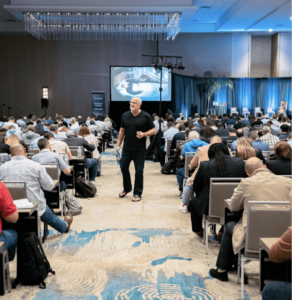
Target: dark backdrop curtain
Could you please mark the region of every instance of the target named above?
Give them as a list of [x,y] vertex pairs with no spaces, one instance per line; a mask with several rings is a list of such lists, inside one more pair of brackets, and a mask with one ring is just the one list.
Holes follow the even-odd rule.
[[[287,108],[292,107],[292,91],[291,78],[216,78],[216,80],[221,82],[221,87],[211,100],[211,108],[213,100],[216,101],[220,104],[227,103],[227,111],[229,112],[231,107],[236,107],[239,112],[242,113],[242,108],[247,107],[250,113],[254,114],[255,107],[260,107],[266,113],[268,107],[272,107],[276,113],[281,104],[281,101],[288,101]],[[182,112],[186,116],[190,115],[191,110],[191,106],[197,106],[197,112],[201,114],[205,114],[207,110],[207,100],[201,99],[197,87],[198,78],[194,77],[181,75],[173,73],[173,109],[177,112]],[[233,84],[233,89],[230,88],[227,83],[228,80],[232,80]]]

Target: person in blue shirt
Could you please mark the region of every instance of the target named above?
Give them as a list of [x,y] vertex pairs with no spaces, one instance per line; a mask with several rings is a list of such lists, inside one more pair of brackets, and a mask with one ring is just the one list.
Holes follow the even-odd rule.
[[22,126],[26,126],[26,122],[22,119],[22,116],[19,116],[19,119],[15,122],[21,127]]
[[176,122],[179,120],[183,120],[181,118],[185,117],[183,115],[183,113],[180,113],[178,119],[177,117]]
[[288,124],[284,124],[280,127],[281,131],[281,134],[278,136],[280,140],[285,140],[285,141],[287,140],[287,136],[289,129],[290,126],[286,125]]
[[237,137],[238,139],[233,142],[231,144],[231,151],[235,151],[235,150],[237,146],[238,140],[240,137],[244,136],[244,132],[243,129],[238,129],[236,132]]
[[287,136],[287,141],[291,148],[292,148],[292,133],[290,132]]
[[234,116],[232,115],[229,116],[229,120],[230,121],[226,122],[226,125],[234,125],[236,122],[236,118],[232,117]]
[[269,151],[269,143],[263,142],[259,139],[259,136],[257,130],[254,130],[249,132],[248,137],[252,143],[252,147],[255,149],[259,149],[263,151]]
[[[201,147],[207,146],[209,144],[205,142],[200,140],[200,135],[195,131],[191,131],[188,136],[188,139],[192,139],[189,142],[185,143],[182,152],[182,156],[186,157],[185,156],[185,154],[189,152],[196,153],[198,148]],[[185,173],[185,167],[184,167],[176,171],[176,173],[177,181],[179,185],[179,189],[180,193],[179,198],[181,198],[183,194],[183,181]]]
[[165,140],[165,145],[160,147],[160,162],[161,166],[164,166],[165,162],[165,156],[167,148],[167,139],[171,138],[171,139],[173,138],[175,134],[179,132],[178,129],[174,128],[174,123],[172,121],[168,121],[167,126],[168,128],[169,129],[164,132],[163,136]]

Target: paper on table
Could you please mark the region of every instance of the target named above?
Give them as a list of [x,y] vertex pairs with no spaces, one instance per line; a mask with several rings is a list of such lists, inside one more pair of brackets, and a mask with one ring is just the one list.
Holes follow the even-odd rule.
[[17,199],[19,200],[15,200],[12,202],[16,205],[17,209],[24,209],[33,208],[33,203],[28,201],[27,199]]

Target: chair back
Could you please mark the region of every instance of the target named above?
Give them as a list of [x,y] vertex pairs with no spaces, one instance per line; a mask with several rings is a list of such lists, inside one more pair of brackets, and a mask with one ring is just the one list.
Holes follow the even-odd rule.
[[269,150],[270,152],[274,152],[274,146],[269,146]]
[[49,176],[54,180],[59,180],[60,172],[58,166],[58,164],[42,164],[43,168],[44,166]]
[[248,112],[248,107],[243,107],[242,110],[242,112]]
[[11,160],[11,158],[9,154],[5,153],[0,153],[0,163],[4,163]]
[[169,137],[166,142],[167,142],[166,147],[166,156],[169,157],[170,157],[170,150],[172,139],[173,138]]
[[13,200],[26,199],[27,197],[27,195],[26,182],[3,182],[8,189]]
[[247,225],[245,247],[245,251],[248,252],[259,253],[259,242],[260,238],[281,237],[284,232],[291,226],[291,213],[290,202],[286,201],[285,202],[275,201],[248,201],[247,210]]
[[280,176],[290,178],[292,179],[292,175],[277,175]]
[[268,107],[267,109],[267,113],[273,113],[274,112],[272,107]]
[[270,160],[270,151],[262,151],[262,153],[263,157],[267,160]]
[[222,223],[223,225],[224,211],[224,200],[229,199],[231,198],[234,192],[234,189],[237,188],[240,183],[242,178],[226,178],[222,177],[224,178],[210,178],[210,182],[209,203],[209,211],[208,216],[213,217],[217,217],[222,219]]
[[232,142],[234,142],[234,140],[227,140],[227,146],[230,150]]
[[189,177],[189,166],[192,160],[196,153],[194,152],[186,152],[185,155],[185,172],[184,177],[187,178]]
[[261,125],[254,125],[254,126],[259,132],[261,129]]
[[176,147],[182,142],[184,142],[184,140],[177,140]]
[[31,161],[32,158],[35,154],[36,153],[27,153],[27,159],[30,159]]
[[32,154],[38,154],[40,152],[39,149],[29,149],[29,153]]
[[255,115],[257,113],[261,113],[261,108],[259,107],[255,107]]
[[232,114],[233,113],[237,113],[237,111],[236,107],[231,107],[230,113]]
[[81,156],[84,157],[85,157],[84,148],[83,146],[69,146],[70,151],[72,155],[72,156],[76,156],[77,158],[78,154],[78,148],[81,147]]

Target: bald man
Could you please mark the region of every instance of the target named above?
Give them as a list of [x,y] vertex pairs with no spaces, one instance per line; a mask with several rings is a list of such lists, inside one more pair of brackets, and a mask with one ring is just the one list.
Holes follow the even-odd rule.
[[48,174],[45,168],[40,164],[31,160],[27,159],[26,151],[22,145],[16,144],[10,148],[12,160],[3,164],[0,168],[0,180],[6,182],[26,182],[28,201],[33,202],[38,204],[38,214],[43,222],[49,225],[53,228],[62,233],[69,232],[73,217],[71,212],[67,211],[63,221],[55,215],[46,204],[46,201],[43,190],[50,191],[54,188],[54,183],[52,179]]
[[244,246],[247,222],[247,206],[248,201],[256,200],[259,201],[287,201],[291,190],[292,180],[289,178],[275,175],[270,171],[267,168],[260,159],[254,157],[247,160],[245,166],[245,171],[248,177],[241,180],[241,182],[230,200],[230,210],[235,212],[243,210],[243,215],[238,223],[232,222],[227,223],[222,239],[216,265],[217,265],[217,269],[210,269],[210,275],[215,278],[222,281],[228,281],[227,271],[231,270],[235,257]]

